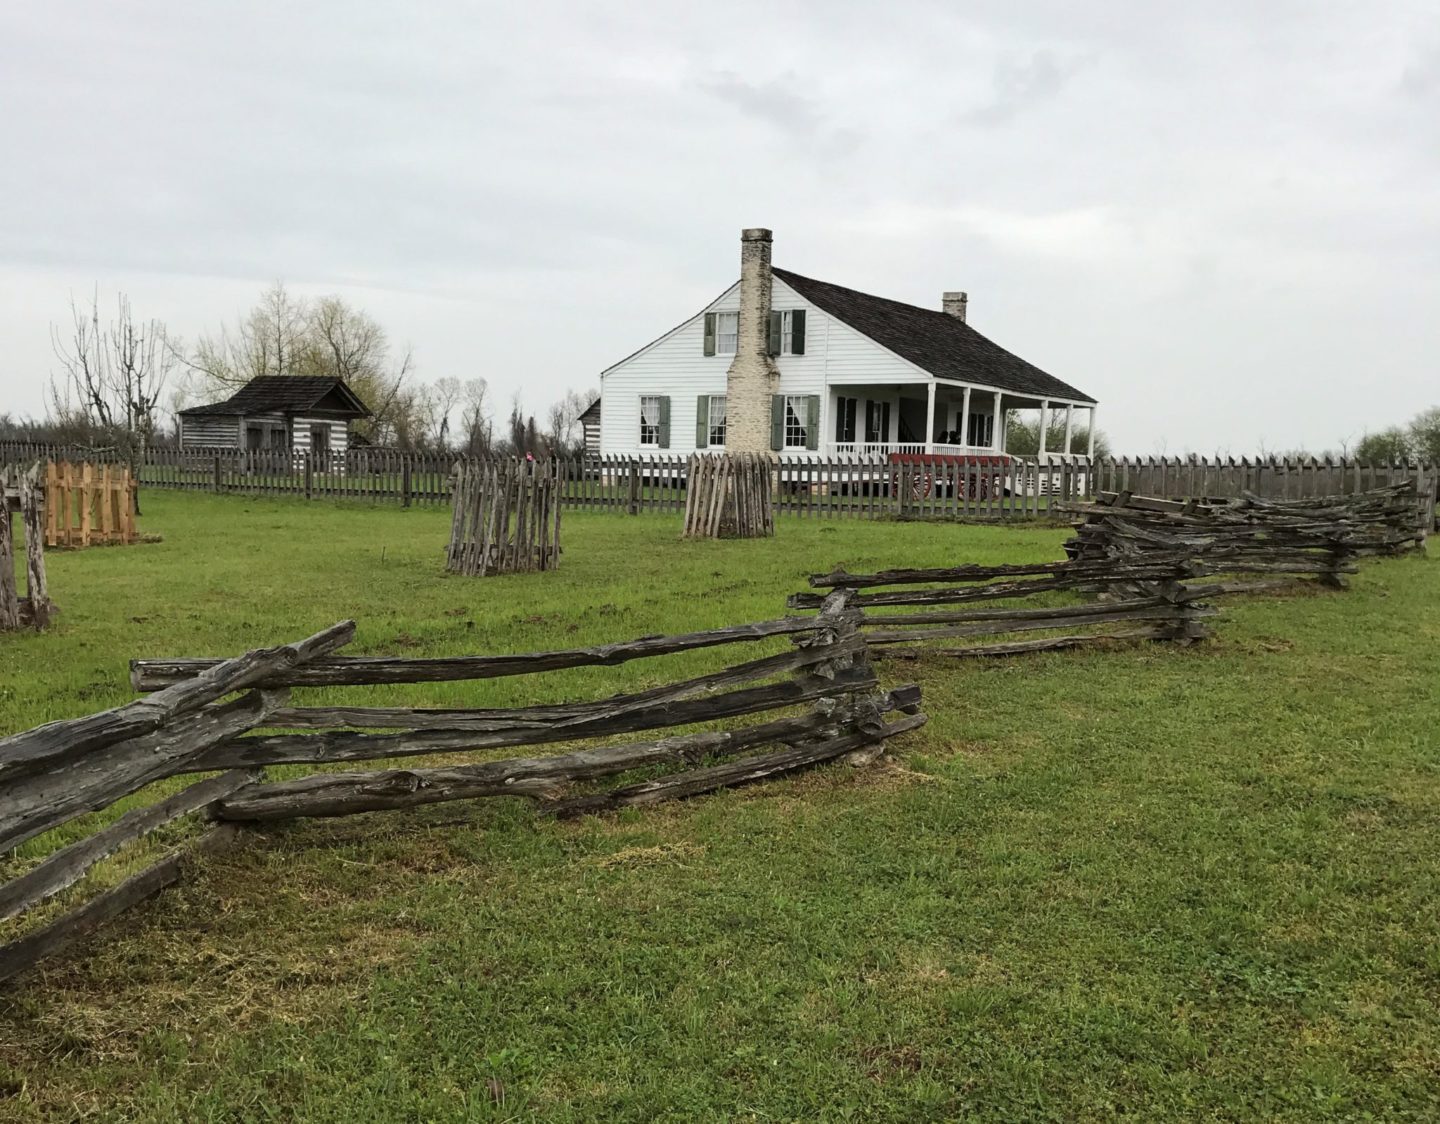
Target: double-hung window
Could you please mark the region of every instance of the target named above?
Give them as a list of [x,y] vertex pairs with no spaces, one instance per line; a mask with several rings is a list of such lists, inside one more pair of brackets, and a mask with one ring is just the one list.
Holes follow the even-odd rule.
[[803,449],[808,447],[808,396],[785,396],[784,447],[791,449]]
[[717,312],[716,317],[716,354],[735,354],[737,349],[738,333],[738,312]]
[[708,417],[707,421],[708,441],[709,446],[724,446],[726,438],[726,395],[711,395],[708,399]]
[[647,395],[640,398],[640,426],[639,445],[644,446],[658,446],[660,442],[661,420],[661,396],[651,396]]

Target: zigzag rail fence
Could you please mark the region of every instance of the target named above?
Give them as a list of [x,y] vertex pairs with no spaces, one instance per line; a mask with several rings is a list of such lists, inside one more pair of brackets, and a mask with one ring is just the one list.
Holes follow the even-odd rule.
[[[348,620],[293,644],[250,652],[233,659],[139,659],[132,662],[132,685],[147,696],[97,715],[54,722],[0,740],[0,850],[7,850],[169,777],[213,774],[153,804],[127,812],[97,831],[55,851],[0,886],[0,922],[30,913],[31,928],[0,949],[0,980],[13,976],[184,876],[190,856],[234,844],[244,823],[370,812],[489,797],[526,797],[546,816],[572,816],[676,799],[774,777],[845,756],[859,764],[881,753],[885,740],[924,724],[918,686],[879,689],[848,593],[840,592],[814,618],[790,618],[593,647],[524,654],[410,658],[336,656],[356,632]],[[723,646],[790,640],[790,648],[646,690],[591,700],[496,710],[302,705],[290,700],[292,688],[482,680],[599,667]],[[143,870],[54,918],[53,898],[81,880],[98,862],[181,817],[199,818],[205,827]],[[473,763],[311,774],[267,782],[266,767],[339,763],[545,745],[560,747],[552,754]],[[589,786],[632,770],[673,770],[599,791]],[[723,727],[617,742],[616,736],[718,723]]]

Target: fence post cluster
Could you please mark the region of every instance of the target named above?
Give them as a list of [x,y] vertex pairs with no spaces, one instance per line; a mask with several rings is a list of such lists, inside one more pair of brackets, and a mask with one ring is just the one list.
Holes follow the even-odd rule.
[[688,463],[683,536],[695,538],[758,538],[773,536],[772,477],[776,463],[769,457],[752,454],[709,456],[696,454]]
[[479,576],[507,573],[553,570],[558,564],[560,552],[561,506],[560,502],[561,474],[558,462],[514,459],[475,464],[456,464],[454,477],[452,527],[447,556],[447,569],[456,573]]

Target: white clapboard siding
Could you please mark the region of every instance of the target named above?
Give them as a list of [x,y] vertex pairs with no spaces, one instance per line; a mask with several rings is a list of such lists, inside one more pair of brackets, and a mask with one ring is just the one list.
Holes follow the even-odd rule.
[[[664,336],[602,373],[600,448],[605,455],[686,454],[694,451],[697,396],[726,394],[727,372],[734,355],[704,356],[704,313],[739,309],[739,282],[715,301]],[[820,427],[823,442],[833,436],[833,390],[838,384],[927,383],[929,375],[810,303],[777,277],[773,285],[772,308],[778,311],[798,309],[806,310],[805,354],[776,357],[781,376],[779,393],[822,396]],[[639,408],[642,395],[668,395],[671,399],[670,445],[667,451],[639,444]],[[892,408],[892,430],[898,412]]]

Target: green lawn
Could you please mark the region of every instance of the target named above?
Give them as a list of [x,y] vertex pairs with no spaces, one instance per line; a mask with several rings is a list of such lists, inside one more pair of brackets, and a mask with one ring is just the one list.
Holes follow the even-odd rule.
[[[1206,645],[1044,655],[978,664],[885,665],[887,676],[920,680],[931,725],[893,744],[895,763],[858,771],[843,767],[682,804],[563,824],[539,820],[520,802],[494,801],[269,829],[0,995],[0,1119],[452,1120],[1436,1119],[1440,1098],[1440,566],[1416,557],[1366,565],[1351,591],[1232,602]],[[303,636],[348,615],[361,622],[355,653],[529,650],[772,618],[811,570],[1055,558],[1064,533],[1043,527],[980,527],[782,519],[773,543],[680,543],[676,518],[567,514],[560,572],[481,580],[444,576],[445,511],[150,493],[142,525],[163,543],[50,555],[50,587],[63,612],[53,633],[0,638],[0,732],[125,701],[129,656],[226,654]],[[555,678],[364,692],[366,697],[476,706],[628,689],[724,661],[723,650]],[[27,843],[13,869],[68,836]]]

